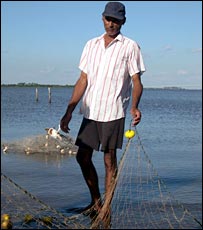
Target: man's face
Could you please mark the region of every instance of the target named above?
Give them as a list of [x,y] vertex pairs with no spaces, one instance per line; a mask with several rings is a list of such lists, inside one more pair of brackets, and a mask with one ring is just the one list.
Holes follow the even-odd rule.
[[121,27],[124,23],[124,20],[119,20],[112,17],[108,17],[106,16],[102,18],[104,23],[104,27],[108,36],[113,37],[117,35],[120,31]]

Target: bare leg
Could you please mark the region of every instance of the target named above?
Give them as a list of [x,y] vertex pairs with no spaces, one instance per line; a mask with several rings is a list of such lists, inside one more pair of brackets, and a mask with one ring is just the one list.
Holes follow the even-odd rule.
[[105,181],[105,188],[106,198],[107,198],[111,190],[111,186],[113,175],[114,177],[117,170],[117,163],[116,150],[107,150],[109,151],[105,151],[104,154],[105,171],[106,172]]
[[91,204],[84,209],[86,209],[90,208],[90,207],[99,202],[100,198],[100,193],[99,189],[98,178],[96,170],[93,164],[92,159],[93,149],[89,148],[79,148],[77,154],[76,159],[80,166],[85,180],[89,189],[91,196],[91,200],[92,198]]
[[99,213],[99,214],[94,222],[91,227],[94,229],[98,229],[98,226],[103,226],[105,230],[110,228],[111,220],[111,210],[110,205],[112,197],[112,179],[116,176],[117,168],[117,163],[116,150],[109,150],[104,152],[104,156],[105,170],[106,173],[105,178],[105,201]]

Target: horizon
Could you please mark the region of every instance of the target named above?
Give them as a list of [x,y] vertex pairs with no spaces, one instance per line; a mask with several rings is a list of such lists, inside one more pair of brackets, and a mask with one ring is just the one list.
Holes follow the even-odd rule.
[[[18,82],[20,83],[8,83],[10,84],[1,83],[1,86],[7,86],[5,87],[9,86],[22,87],[38,87],[36,86],[42,87],[40,86],[45,87],[55,87],[53,86],[60,87],[74,87],[74,83],[73,85],[71,84],[48,84],[44,83],[44,84],[37,83],[31,82],[33,83]],[[169,89],[174,90],[172,89],[188,90],[202,90],[202,88],[197,89],[193,88],[195,89],[186,88],[175,86],[171,86],[155,87],[144,87],[143,85],[143,89]]]

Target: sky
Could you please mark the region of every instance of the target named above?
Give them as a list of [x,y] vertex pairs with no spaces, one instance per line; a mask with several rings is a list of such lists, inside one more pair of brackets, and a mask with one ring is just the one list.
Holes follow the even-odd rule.
[[[109,1],[1,1],[1,84],[31,83],[69,85],[74,85],[79,77],[80,71],[78,67],[82,51],[85,45],[88,40],[101,35],[105,32],[102,20],[102,13],[106,4]],[[126,6],[126,22],[121,29],[122,34],[136,41],[140,46],[144,61],[146,71],[142,76],[143,87],[149,88],[178,87],[192,89],[202,89],[202,1],[120,1]]]

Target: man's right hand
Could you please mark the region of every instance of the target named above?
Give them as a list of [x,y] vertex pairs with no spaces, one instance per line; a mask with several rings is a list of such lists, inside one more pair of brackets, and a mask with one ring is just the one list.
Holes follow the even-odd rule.
[[68,126],[70,121],[72,117],[72,113],[67,113],[69,114],[65,114],[61,120],[60,123],[60,127],[63,132],[67,133],[71,130],[70,129]]

